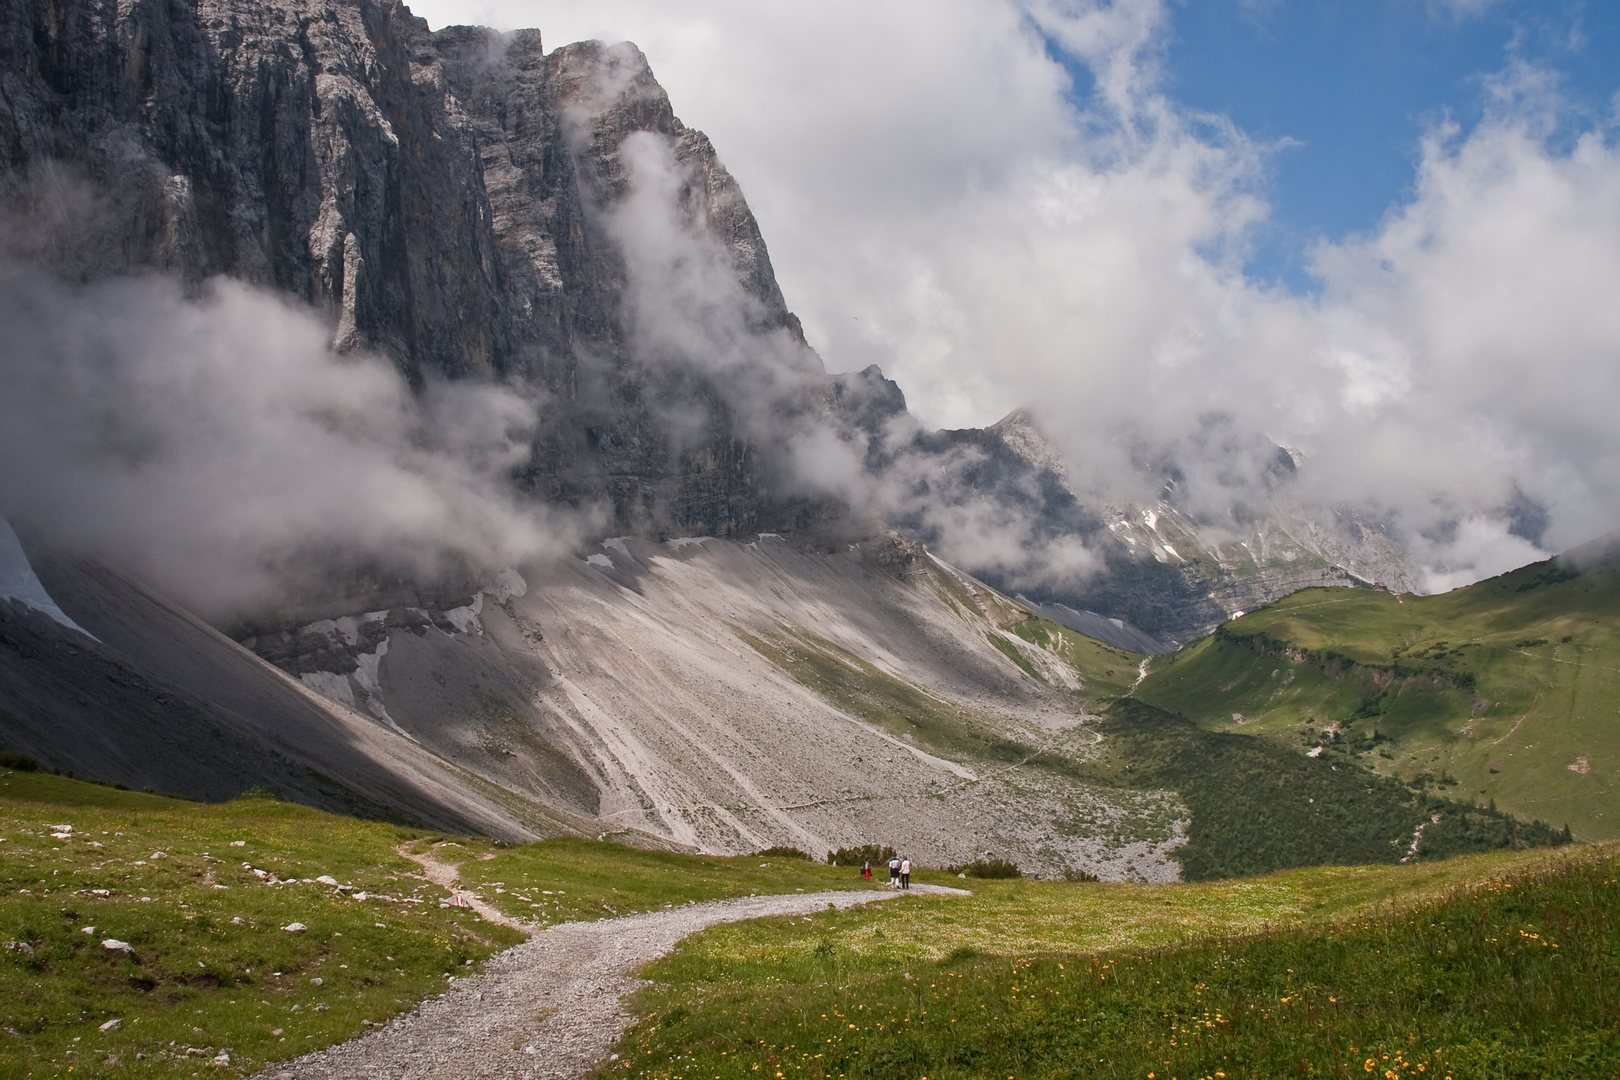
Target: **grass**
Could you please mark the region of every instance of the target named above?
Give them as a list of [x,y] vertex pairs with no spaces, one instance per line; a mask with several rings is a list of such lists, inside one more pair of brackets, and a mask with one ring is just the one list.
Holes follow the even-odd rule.
[[[261,798],[200,805],[34,772],[0,774],[0,1076],[190,1077],[206,1065],[209,1075],[240,1075],[354,1036],[429,997],[522,935],[443,903],[448,896],[394,849],[402,843],[462,865],[462,881],[514,916],[542,923],[599,917],[727,896],[859,886],[852,871],[792,859],[700,858],[569,839],[511,848],[468,837],[447,839],[392,825],[354,820]],[[127,943],[130,952],[102,947],[107,939]]]
[[1555,559],[1435,597],[1412,597],[1368,590],[1308,589],[1223,626],[1216,634],[1169,657],[1158,658],[1134,697],[1214,730],[1266,735],[1296,750],[1340,746],[1374,769],[1409,780],[1426,777],[1454,788],[1451,794],[1493,804],[1522,817],[1569,825],[1584,839],[1620,838],[1620,794],[1612,780],[1620,769],[1620,726],[1613,721],[1620,704],[1620,570],[1613,561],[1580,569]]
[[914,897],[865,910],[710,929],[647,969],[654,983],[637,999],[642,1018],[601,1074],[616,1077],[977,1077],[1452,1076],[1535,1077],[1612,1075],[1620,1064],[1620,863],[1613,848],[1476,856],[1414,867],[1315,868],[1250,881],[1156,887],[979,882],[968,900]]
[[461,866],[461,883],[512,917],[543,924],[627,915],[690,903],[741,896],[875,887],[878,882],[862,883],[855,868],[833,866],[777,855],[723,857],[636,850],[578,839],[555,839],[533,844],[504,848],[473,840],[462,841],[471,858]]
[[[0,1069],[11,1076],[89,1075],[190,1076],[203,1063],[235,1076],[357,1034],[443,988],[447,975],[464,971],[519,937],[462,909],[438,907],[440,892],[392,849],[412,834],[394,826],[346,819],[271,800],[245,799],[221,805],[201,805],[82,783],[46,774],[9,773],[0,783]],[[324,874],[354,888],[342,891],[314,880]],[[109,938],[129,945],[127,953],[102,947]]]

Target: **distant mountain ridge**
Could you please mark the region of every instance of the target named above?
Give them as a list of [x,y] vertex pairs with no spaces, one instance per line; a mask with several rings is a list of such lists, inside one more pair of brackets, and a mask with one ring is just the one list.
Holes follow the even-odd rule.
[[[1384,531],[1346,511],[1325,524],[1292,503],[1287,494],[1298,464],[1289,450],[1266,443],[1258,452],[1271,458],[1272,495],[1265,509],[1242,514],[1240,527],[1201,525],[1176,506],[1172,472],[1165,497],[1146,505],[1091,501],[1073,485],[1064,456],[1026,410],[1017,410],[988,428],[927,431],[908,413],[902,389],[875,367],[834,377],[836,399],[852,424],[869,435],[867,468],[904,490],[892,519],[997,588],[1023,596],[1049,616],[1087,634],[1138,652],[1165,652],[1201,636],[1235,614],[1261,607],[1303,587],[1376,585],[1402,592],[1413,590],[1412,569],[1401,547]],[[967,553],[952,551],[951,507],[962,507],[991,520],[1020,542],[1021,552]],[[1070,573],[1028,564],[1027,551],[1055,550],[1081,543],[1090,557],[1083,569]]]

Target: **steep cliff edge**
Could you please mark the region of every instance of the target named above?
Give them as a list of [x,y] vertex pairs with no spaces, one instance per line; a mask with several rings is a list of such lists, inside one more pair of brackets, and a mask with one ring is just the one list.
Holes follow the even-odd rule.
[[[327,313],[335,349],[381,351],[416,385],[435,378],[491,377],[526,387],[543,412],[524,484],[548,501],[605,505],[621,528],[727,535],[812,521],[819,509],[778,495],[781,464],[738,409],[799,415],[822,408],[824,373],[777,289],[764,241],[741,193],[704,136],[679,123],[637,49],[586,43],[543,54],[539,33],[453,28],[434,34],[401,3],[208,0],[195,4],[5,0],[0,43],[0,187],[6,199],[6,253],[77,280],[158,269],[197,283],[218,274],[278,290]],[[646,184],[669,177],[677,187],[677,238],[723,270],[715,303],[741,310],[740,326],[710,327],[772,376],[739,402],[733,372],[712,364],[712,341],[671,350],[638,314],[661,283],[639,280],[612,218],[642,181],[624,149],[647,153],[635,136],[653,137],[665,156]]]

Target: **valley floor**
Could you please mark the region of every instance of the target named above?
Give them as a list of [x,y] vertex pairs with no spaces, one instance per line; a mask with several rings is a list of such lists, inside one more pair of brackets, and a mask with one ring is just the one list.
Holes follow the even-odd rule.
[[[1321,867],[1215,882],[1143,884],[974,879],[970,896],[896,895],[844,868],[804,861],[785,851],[735,859],[638,850],[574,839],[515,846],[348,819],[261,799],[194,805],[35,773],[0,775],[0,1076],[540,1076],[850,1080],[860,1077],[1191,1076],[1584,1076],[1620,1074],[1620,848],[1605,845],[1487,854],[1419,864]],[[919,885],[970,885],[940,871],[920,870]]]

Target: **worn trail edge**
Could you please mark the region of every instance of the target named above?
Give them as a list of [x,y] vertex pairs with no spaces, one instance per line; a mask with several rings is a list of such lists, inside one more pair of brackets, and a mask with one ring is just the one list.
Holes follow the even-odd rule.
[[[658,912],[590,922],[567,923],[536,931],[530,940],[492,958],[480,975],[456,981],[452,989],[372,1033],[266,1070],[260,1080],[325,1080],[329,1078],[388,1078],[392,1080],[470,1080],[474,1078],[531,1078],[545,1080],[582,1077],[606,1055],[633,1021],[620,999],[645,983],[631,973],[672,949],[682,938],[711,925],[768,916],[810,914],[834,906],[841,909],[904,895],[890,891],[834,892],[726,899]],[[913,892],[961,893],[951,889],[913,885]]]

